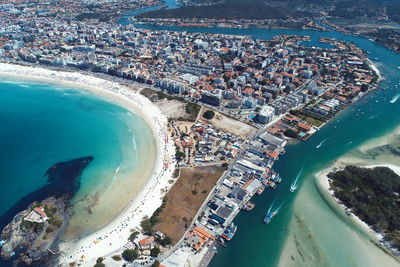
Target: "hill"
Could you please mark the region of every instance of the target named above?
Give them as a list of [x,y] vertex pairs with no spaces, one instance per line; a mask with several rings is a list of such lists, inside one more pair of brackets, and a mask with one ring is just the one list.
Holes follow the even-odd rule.
[[162,9],[141,14],[136,17],[157,18],[199,18],[222,19],[281,19],[293,17],[308,17],[314,15],[318,16],[321,12],[325,12],[329,15],[348,19],[382,18],[386,16],[393,21],[400,22],[400,1],[396,0],[388,0],[384,1],[378,0],[339,0],[335,1],[321,0],[284,0],[280,1],[274,0],[226,0],[221,2],[220,0],[190,0],[186,2],[187,6],[182,7],[175,9]]
[[276,7],[269,6],[259,2],[257,0],[249,2],[240,0],[241,1],[231,1],[219,4],[200,6],[187,6],[175,9],[162,9],[144,13],[137,15],[138,18],[142,17],[149,18],[199,18],[222,19],[281,19],[293,17],[302,17],[310,15],[306,12],[288,10]]

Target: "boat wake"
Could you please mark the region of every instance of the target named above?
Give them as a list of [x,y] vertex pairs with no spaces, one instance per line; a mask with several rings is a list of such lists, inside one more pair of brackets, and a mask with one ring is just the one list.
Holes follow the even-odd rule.
[[400,93],[396,94],[390,101],[390,103],[396,103],[397,101],[400,97]]
[[297,189],[298,185],[298,181],[303,171],[304,167],[305,166],[303,166],[293,181],[290,188],[290,192],[293,192]]
[[272,212],[274,215],[278,214],[283,207],[284,203],[283,201],[280,206]]
[[274,202],[273,202],[264,216],[263,221],[266,224],[270,223],[272,219],[275,215],[279,213],[282,208],[284,204],[284,202],[282,202],[280,206],[275,209],[274,208]]
[[372,116],[371,116],[367,119],[373,119],[377,117],[379,115],[377,114]]
[[319,143],[316,147],[318,149],[325,143],[327,139],[325,139]]
[[351,141],[346,144],[343,146],[347,146],[353,143],[353,141]]

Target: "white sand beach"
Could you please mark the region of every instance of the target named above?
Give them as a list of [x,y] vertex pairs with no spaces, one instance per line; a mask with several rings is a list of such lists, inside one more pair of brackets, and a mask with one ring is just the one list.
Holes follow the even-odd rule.
[[173,175],[176,163],[174,158],[175,147],[167,132],[167,119],[161,112],[150,100],[124,85],[82,74],[57,71],[34,67],[30,67],[0,63],[0,76],[4,76],[68,86],[87,91],[119,105],[128,110],[141,116],[147,123],[153,132],[157,148],[157,154],[154,165],[153,171],[146,184],[139,194],[132,197],[130,204],[115,218],[109,224],[97,231],[77,241],[62,243],[60,249],[62,253],[59,259],[61,266],[67,266],[72,262],[76,262],[84,266],[92,266],[98,257],[112,255],[122,252],[132,229],[138,227],[144,216],[151,216],[156,209],[161,205],[163,196],[172,185],[168,181]]
[[[382,236],[370,229],[370,227],[354,215],[347,216],[345,212],[346,207],[340,204],[338,200],[333,197],[333,192],[329,188],[328,173],[343,167],[342,163],[337,161],[318,173],[308,173],[316,178],[305,181],[301,189],[296,197],[293,216],[288,227],[286,239],[277,266],[283,267],[300,266],[308,266],[312,267],[327,266],[399,266],[399,261],[384,250],[379,242]],[[366,167],[376,167],[372,165]]]
[[378,82],[382,80],[383,79],[385,79],[382,76],[380,71],[373,62],[369,59],[367,59],[367,61],[372,70],[375,71],[379,78],[378,77]]

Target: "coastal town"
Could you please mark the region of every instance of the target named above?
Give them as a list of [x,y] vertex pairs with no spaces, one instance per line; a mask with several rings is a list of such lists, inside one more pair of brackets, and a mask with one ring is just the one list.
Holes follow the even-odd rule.
[[[172,190],[182,178],[182,169],[193,168],[221,167],[221,171],[212,188],[199,192],[195,190],[180,193],[189,197],[201,194],[199,206],[186,220],[181,237],[171,239],[169,232],[157,230],[158,216],[164,208],[164,204],[150,217],[140,218],[141,222],[124,241],[115,255],[94,259],[82,252],[69,259],[70,263],[85,266],[92,263],[137,266],[207,266],[215,253],[217,246],[229,246],[229,242],[235,235],[237,227],[232,221],[241,210],[249,212],[255,207],[251,200],[252,196],[276,188],[284,178],[273,170],[273,165],[285,151],[286,144],[306,140],[332,119],[336,115],[377,85],[380,73],[369,60],[367,53],[353,44],[335,39],[320,38],[321,47],[310,47],[310,36],[278,35],[267,41],[241,36],[217,34],[146,30],[129,25],[120,25],[93,18],[92,14],[113,7],[120,14],[129,10],[161,4],[157,2],[137,1],[124,1],[116,6],[107,1],[98,5],[89,2],[84,6],[77,6],[74,2],[54,0],[48,4],[28,5],[23,2],[0,4],[0,62],[5,63],[77,72],[102,78],[129,86],[158,105],[168,118],[168,137],[166,128],[158,134],[165,140],[173,139],[175,149],[175,159],[162,162],[163,166],[175,163],[181,177],[171,181]],[[182,107],[182,114],[176,114],[174,107]],[[71,19],[71,12],[81,17]],[[304,21],[311,28],[320,27]],[[91,248],[96,246],[98,239],[91,243]]]

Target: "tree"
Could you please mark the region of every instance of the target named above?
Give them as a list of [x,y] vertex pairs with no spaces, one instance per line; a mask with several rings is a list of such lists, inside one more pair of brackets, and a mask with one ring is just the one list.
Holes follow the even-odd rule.
[[288,130],[285,130],[284,135],[291,138],[297,138],[297,134],[294,130],[290,129],[286,129]]
[[112,259],[116,261],[121,261],[121,259],[122,259],[120,255],[116,255],[112,256]]
[[156,261],[150,266],[153,267],[159,267],[160,266],[160,262],[158,260],[154,260]]
[[203,117],[209,120],[213,119],[215,115],[215,112],[211,110],[207,110],[203,115]]
[[229,165],[227,165],[229,164],[225,162],[223,163],[222,163],[221,167],[222,167],[226,169],[227,169]]
[[185,153],[181,151],[176,151],[176,152],[175,156],[177,161],[180,161],[185,157]]
[[164,247],[168,245],[172,244],[172,239],[171,241],[170,237],[166,236],[165,238],[160,241],[160,245],[164,246]]
[[139,254],[137,248],[135,249],[127,249],[123,251],[122,256],[126,261],[131,262],[138,258]]
[[95,263],[94,267],[105,267],[105,265],[106,264],[102,263],[104,259],[105,258],[99,257],[96,261],[96,265]]
[[155,247],[151,249],[150,254],[151,256],[156,257],[158,256],[160,252],[160,248],[159,247]]
[[133,232],[132,232],[128,239],[130,241],[133,243],[137,236],[138,236],[139,232],[135,231]]

